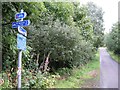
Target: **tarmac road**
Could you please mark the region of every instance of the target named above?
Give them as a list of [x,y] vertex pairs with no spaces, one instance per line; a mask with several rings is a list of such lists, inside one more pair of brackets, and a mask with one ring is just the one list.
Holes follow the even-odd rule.
[[100,48],[100,88],[118,88],[119,84],[118,86],[118,70],[120,70],[120,65],[113,60],[108,53],[106,49],[107,48]]

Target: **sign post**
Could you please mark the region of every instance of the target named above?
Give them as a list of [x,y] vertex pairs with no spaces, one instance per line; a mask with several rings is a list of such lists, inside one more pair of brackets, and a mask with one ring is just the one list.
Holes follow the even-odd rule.
[[[20,48],[18,58],[18,73],[17,71],[18,77],[18,90],[21,88],[21,68],[22,60],[21,62],[22,58],[22,50]],[[21,21],[23,21],[23,18],[21,18]],[[23,11],[24,10],[21,10],[21,14]],[[18,39],[17,41],[17,46],[18,44]],[[15,15],[15,17],[16,17],[16,16]],[[18,27],[18,29],[19,29],[19,28]],[[18,36],[17,35],[17,37],[18,37]]]
[[21,12],[16,14],[15,15],[15,19],[17,20],[21,20],[18,22],[13,22],[12,24],[12,28],[18,28],[18,32],[21,34],[17,34],[17,47],[19,51],[18,58],[18,69],[17,73],[18,77],[18,90],[21,88],[21,76],[22,62],[22,51],[25,50],[26,50],[26,41],[27,31],[21,26],[26,26],[30,25],[30,20],[23,20],[23,17],[24,19],[27,15],[25,11],[24,13],[22,9]]
[[21,62],[22,58],[22,50],[19,50],[18,63],[18,72],[17,70],[18,78],[18,90],[21,88],[21,66],[22,60]]

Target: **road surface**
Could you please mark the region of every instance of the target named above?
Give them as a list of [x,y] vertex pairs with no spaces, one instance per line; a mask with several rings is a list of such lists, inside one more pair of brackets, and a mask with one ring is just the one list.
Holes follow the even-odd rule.
[[100,88],[118,88],[119,84],[118,86],[118,70],[120,70],[120,65],[113,60],[110,56],[106,50],[106,48],[100,48]]

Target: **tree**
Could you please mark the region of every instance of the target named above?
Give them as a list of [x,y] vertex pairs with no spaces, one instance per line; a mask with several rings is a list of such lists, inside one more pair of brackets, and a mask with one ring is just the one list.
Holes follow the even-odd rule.
[[82,35],[82,40],[86,40],[84,41],[91,44],[93,44],[93,24],[91,22],[90,18],[87,17],[87,10],[86,6],[80,6],[80,4],[78,3],[73,3],[74,7],[74,16],[73,17],[74,25],[79,31],[81,37]]
[[120,33],[119,32],[119,25],[120,25],[117,21],[117,23],[113,24],[111,31],[111,32],[106,35],[105,40],[106,45],[108,48],[108,49],[112,51],[116,54],[120,55],[120,50],[119,43],[120,45],[119,37]]
[[73,23],[73,19],[72,18],[74,14],[74,7],[72,2],[63,2],[65,3],[61,2],[45,2],[44,4],[47,10],[47,12],[50,12],[48,13],[54,16],[54,20],[59,19],[60,21],[69,25],[72,25]]
[[94,35],[93,36],[94,40],[93,43],[94,41],[94,45],[97,49],[98,47],[103,45],[104,35],[104,28],[103,21],[104,23],[103,16],[104,12],[101,10],[103,9],[97,6],[92,2],[88,2],[87,5],[88,13],[87,14],[88,18],[90,18],[93,25],[93,29]]

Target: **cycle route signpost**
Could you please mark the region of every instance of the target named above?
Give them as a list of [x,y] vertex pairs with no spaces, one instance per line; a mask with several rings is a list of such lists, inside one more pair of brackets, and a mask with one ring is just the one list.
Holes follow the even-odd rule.
[[18,59],[18,69],[17,73],[18,77],[18,89],[22,88],[21,87],[21,75],[22,61],[22,51],[25,51],[26,49],[26,42],[27,32],[23,27],[29,26],[30,24],[30,20],[23,20],[27,15],[27,14],[25,11],[24,13],[22,9],[21,12],[16,14],[15,15],[15,20],[16,18],[17,22],[12,22],[12,28],[17,28],[19,33],[17,35],[17,49],[19,50]]

